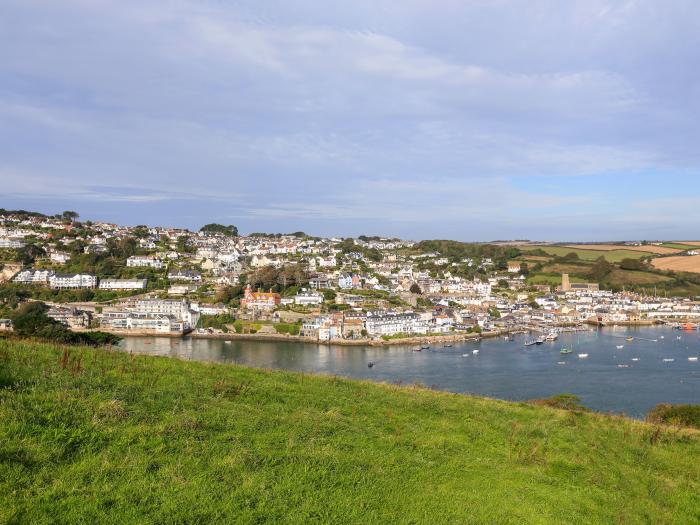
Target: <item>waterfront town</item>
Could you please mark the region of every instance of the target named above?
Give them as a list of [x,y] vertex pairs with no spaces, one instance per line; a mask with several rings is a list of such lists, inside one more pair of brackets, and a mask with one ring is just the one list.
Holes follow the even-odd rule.
[[[239,235],[235,227],[210,224],[195,232],[175,228],[119,225],[101,222],[78,222],[74,211],[51,217],[27,212],[6,212],[0,215],[0,233],[2,306],[6,312],[26,301],[41,301],[48,307],[47,315],[75,331],[97,330],[122,335],[152,335],[236,338],[278,338],[346,344],[387,344],[439,338],[475,338],[518,331],[538,332],[543,336],[591,325],[624,325],[666,323],[694,325],[700,317],[700,302],[691,297],[677,297],[647,289],[609,289],[599,282],[585,282],[562,271],[549,285],[532,278],[533,271],[544,257],[521,249],[512,243],[471,244],[446,241],[418,242],[379,237],[319,238],[300,233]],[[576,257],[566,255],[547,262],[556,269],[571,269]],[[12,330],[12,320],[0,320],[0,330]]]

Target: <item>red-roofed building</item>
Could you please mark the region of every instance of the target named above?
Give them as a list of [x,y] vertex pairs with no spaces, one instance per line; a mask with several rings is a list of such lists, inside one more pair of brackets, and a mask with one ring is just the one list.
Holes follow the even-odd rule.
[[248,309],[259,310],[271,310],[281,303],[281,294],[270,292],[253,292],[249,284],[244,291],[244,297],[241,301],[241,306]]

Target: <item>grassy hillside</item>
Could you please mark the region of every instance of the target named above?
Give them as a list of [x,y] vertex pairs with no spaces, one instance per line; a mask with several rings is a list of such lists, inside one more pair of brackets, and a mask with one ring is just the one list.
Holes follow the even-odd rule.
[[699,523],[700,515],[700,433],[661,427],[625,419],[430,391],[294,373],[272,372],[235,366],[187,362],[83,348],[0,341],[0,523],[205,523],[209,522],[272,523]]

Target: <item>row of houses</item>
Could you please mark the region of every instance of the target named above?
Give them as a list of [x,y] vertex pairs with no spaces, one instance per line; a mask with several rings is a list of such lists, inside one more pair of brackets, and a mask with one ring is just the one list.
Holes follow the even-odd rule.
[[113,278],[98,279],[95,275],[83,273],[71,274],[63,274],[57,273],[52,270],[23,270],[16,275],[13,280],[18,283],[41,285],[47,285],[53,289],[66,289],[97,288],[105,290],[146,290],[148,279],[111,279]]
[[365,313],[353,311],[318,316],[312,319],[308,319],[302,324],[301,335],[324,341],[335,339],[357,339],[363,337],[377,338],[394,336],[399,334],[412,335],[423,335],[430,333],[452,331],[451,321],[449,328],[442,328],[441,324],[431,312],[422,313],[407,311],[377,310]]

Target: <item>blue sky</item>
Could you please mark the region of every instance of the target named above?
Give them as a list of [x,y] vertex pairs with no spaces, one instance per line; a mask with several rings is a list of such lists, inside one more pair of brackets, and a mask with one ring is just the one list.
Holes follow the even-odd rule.
[[700,1],[521,0],[287,1],[5,0],[0,5],[0,206],[54,212],[75,208],[83,217],[132,224],[143,223],[195,227],[212,221],[237,224],[242,231],[304,231],[324,235],[385,234],[409,238],[605,240],[647,238],[700,238]]

